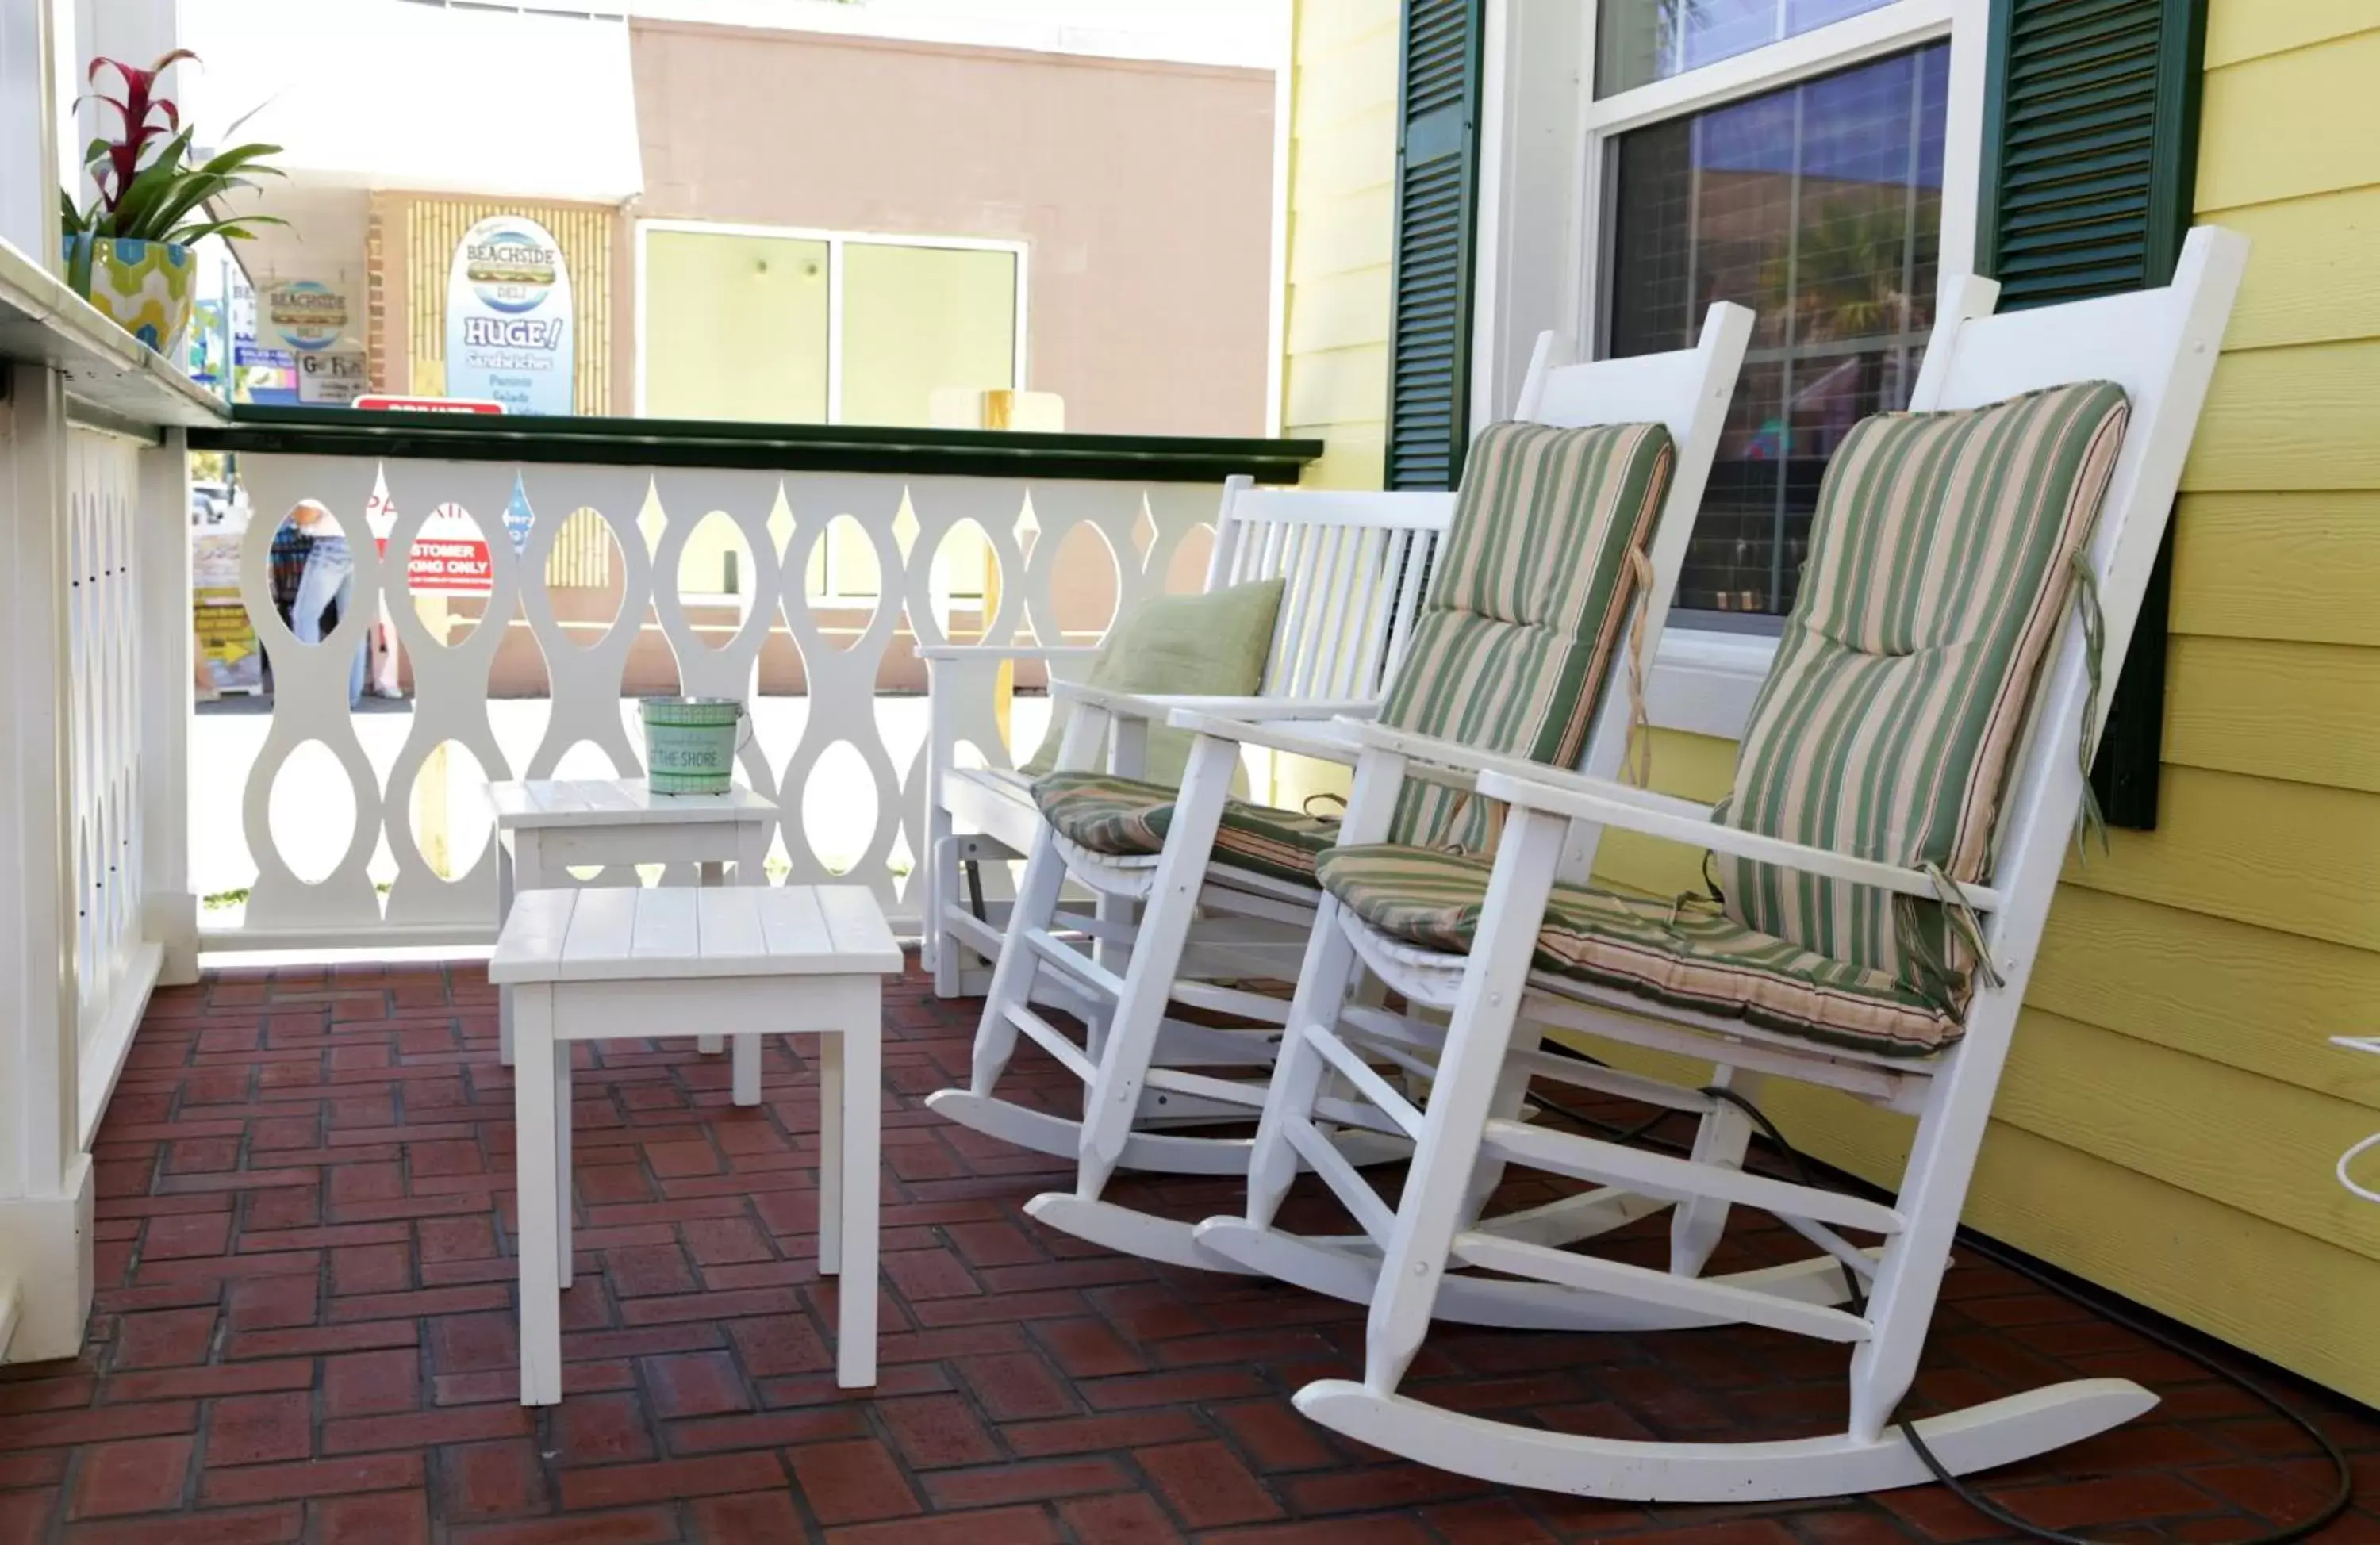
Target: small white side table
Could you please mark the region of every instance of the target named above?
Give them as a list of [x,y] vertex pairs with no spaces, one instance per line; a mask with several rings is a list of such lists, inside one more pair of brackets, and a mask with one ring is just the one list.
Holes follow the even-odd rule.
[[569,1042],[650,1036],[693,1020],[740,1035],[815,1032],[822,1035],[820,1188],[820,1271],[840,1276],[836,1381],[845,1389],[876,1383],[881,977],[903,969],[903,953],[871,893],[862,887],[573,888],[522,893],[507,919],[489,972],[516,1012],[516,1103],[523,1405],[552,1405],[561,1399],[560,1297],[572,1276]]
[[[516,893],[574,885],[569,868],[686,863],[698,864],[704,885],[722,883],[723,865],[733,863],[737,884],[761,885],[770,828],[778,810],[773,802],[738,784],[718,795],[655,795],[643,779],[498,781],[490,787],[498,831],[499,927],[509,915]],[[736,1104],[750,1105],[759,1099],[759,1045],[748,1036],[735,1045],[732,1085]],[[515,1028],[508,1005],[500,1009],[500,1061],[513,1064]],[[707,1055],[722,1049],[720,1035],[702,1035],[698,1045]],[[613,884],[636,884],[633,875]]]

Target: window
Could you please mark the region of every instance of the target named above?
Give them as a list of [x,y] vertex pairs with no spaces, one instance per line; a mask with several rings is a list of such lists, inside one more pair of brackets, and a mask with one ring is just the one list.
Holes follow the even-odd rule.
[[[1691,346],[1708,304],[1734,300],[1757,312],[1756,328],[1682,573],[1676,605],[1690,611],[1762,615],[1791,610],[1822,474],[1841,436],[1863,416],[1906,404],[1932,320],[1937,277],[1949,44],[1937,42],[1610,136],[1604,141],[1609,194],[1603,231],[1603,330],[1609,355],[1625,356]],[[1643,14],[1696,18],[1682,44],[1736,52],[1729,19],[1765,17],[1772,30],[1862,8],[1848,0],[1646,4],[1607,5],[1607,13],[1632,29],[1646,26]]]
[[1596,71],[1597,93],[1607,96],[1731,57],[1883,6],[1890,0],[1603,0]]

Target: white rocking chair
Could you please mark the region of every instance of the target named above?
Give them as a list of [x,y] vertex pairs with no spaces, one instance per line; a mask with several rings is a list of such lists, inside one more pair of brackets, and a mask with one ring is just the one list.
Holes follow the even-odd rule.
[[[929,1106],[978,1129],[1078,1159],[1076,1189],[1037,1196],[1026,1210],[1041,1222],[1108,1247],[1177,1264],[1234,1270],[1196,1246],[1193,1223],[1152,1216],[1102,1199],[1116,1167],[1223,1177],[1245,1172],[1252,1140],[1148,1130],[1154,1119],[1187,1113],[1207,1122],[1253,1119],[1264,1104],[1267,1083],[1218,1078],[1194,1066],[1269,1069],[1281,1039],[1277,1030],[1221,1031],[1179,1026],[1163,1017],[1171,1000],[1226,1012],[1273,1028],[1287,1020],[1284,1000],[1218,983],[1195,959],[1200,935],[1217,915],[1258,919],[1292,960],[1305,958],[1319,893],[1312,879],[1313,857],[1337,828],[1286,815],[1228,803],[1228,779],[1243,743],[1357,766],[1355,790],[1382,787],[1419,820],[1435,799],[1445,813],[1474,809],[1467,775],[1414,769],[1416,786],[1406,790],[1404,757],[1365,754],[1342,725],[1236,722],[1200,704],[1181,704],[1173,724],[1198,732],[1180,793],[1171,803],[1160,851],[1103,852],[1050,826],[1035,843],[978,1035],[970,1088],[937,1092]],[[1571,729],[1558,763],[1618,773],[1637,716],[1636,666],[1656,646],[1752,328],[1748,309],[1714,306],[1694,349],[1556,368],[1550,335],[1541,340],[1520,401],[1520,422],[1559,429],[1663,430],[1601,437],[1614,456],[1665,443],[1672,459],[1666,489],[1606,551],[1588,544],[1586,513],[1564,508],[1555,536],[1583,544],[1580,573],[1609,562],[1614,588],[1574,636],[1602,641],[1593,666],[1574,681],[1557,667],[1587,659],[1585,649],[1554,656],[1539,682],[1502,654],[1457,657],[1477,672],[1477,702],[1507,696]],[[1147,903],[1121,972],[1059,939],[1049,925],[1062,882],[1070,875],[1102,896]],[[1021,1032],[1031,1036],[1086,1084],[1082,1122],[1021,1107],[992,1093]],[[1027,998],[1043,971],[1071,978],[1113,1008],[1081,1047],[1032,1010]],[[1389,1130],[1338,1138],[1328,1163],[1356,1165],[1404,1154],[1404,1136]],[[1104,700],[1080,694],[1061,767],[1078,766],[1086,745]],[[1267,851],[1303,842],[1302,861],[1267,863]],[[1339,1104],[1359,1125],[1386,1126],[1352,1103]],[[1451,605],[1441,610],[1450,629],[1469,626]],[[1546,554],[1496,560],[1524,570]],[[1583,877],[1593,855],[1583,849],[1571,861]],[[1266,974],[1283,979],[1298,968],[1285,961]],[[1643,539],[1650,549],[1631,560],[1626,544]]]
[[[1368,492],[1264,489],[1239,476],[1225,484],[1203,590],[1280,578],[1284,587],[1261,689],[1256,699],[1205,699],[1220,710],[1258,718],[1322,718],[1371,702],[1392,671],[1422,597],[1422,582],[1453,511],[1453,495],[1437,492]],[[1048,670],[1053,701],[1062,701],[1100,653],[1098,646],[943,645],[920,650],[929,670],[922,954],[939,996],[983,994],[1002,948],[1012,902],[986,892],[1006,887],[1005,865],[1029,851],[1043,823],[1030,794],[1031,775],[1009,766],[960,766],[958,750],[1000,690],[1002,667],[1035,662]],[[1118,721],[1106,751],[1111,772],[1138,777],[1148,729],[1181,702],[1117,695],[1088,716],[1095,722]],[[1067,917],[1068,925],[1107,935],[1111,954],[1129,933],[1129,911],[1102,898],[1097,918]],[[1043,980],[1041,991],[1062,1008],[1094,1012],[1067,980]],[[990,745],[990,755],[1013,761],[1005,745]]]
[[[1386,827],[1378,803],[1359,792],[1321,875],[1328,893],[1252,1164],[1247,1216],[1203,1225],[1206,1247],[1294,1278],[1353,1271],[1354,1254],[1280,1234],[1271,1221],[1299,1165],[1326,1151],[1315,1125],[1325,1075],[1351,1076],[1378,1012],[1346,1005],[1359,961],[1415,1006],[1451,1016],[1424,1111],[1378,1080],[1352,1081],[1417,1147],[1397,1207],[1328,1161],[1315,1165],[1377,1244],[1363,1380],[1310,1383],[1295,1403],[1321,1424],[1378,1448],[1493,1482],[1616,1499],[1739,1503],[1872,1491],[1933,1478],[1911,1434],[1951,1474],[1986,1469],[2081,1440],[2142,1414],[2155,1396],[2124,1379],[2081,1380],[1904,1423],[1895,1414],[1912,1380],[2069,839],[2083,805],[2085,771],[2164,528],[2245,261],[2245,239],[2208,227],[2192,234],[2169,288],[1994,317],[1995,284],[1953,283],[1913,394],[1916,411],[1997,408],[1876,427],[1854,474],[1848,444],[1828,476],[1801,602],[1748,730],[1730,801],[1711,808],[1366,730],[1380,748],[1476,767],[1480,795],[1507,803],[1511,819],[1492,868],[1355,839]],[[1832,1436],[1742,1443],[1649,1442],[1527,1429],[1433,1406],[1399,1391],[1432,1320],[1465,1293],[1572,1299],[1583,1323],[1612,1328],[1749,1323],[1852,1346],[1848,1421]],[[1768,1076],[1826,1086],[1918,1118],[1912,1158],[1889,1205],[1743,1169],[1745,1101]],[[1928,773],[1959,796],[1953,826],[1906,835],[1904,803],[1813,791],[1812,778],[1883,779],[1954,742],[1924,737],[1913,711],[1814,721],[1810,686],[1940,696],[1919,662],[1984,694],[1973,738]],[[1514,1164],[1593,1183],[1579,1209],[1675,1204],[1669,1272],[1555,1249],[1544,1231],[1479,1215],[1504,1165]],[[1559,855],[1585,832],[1611,827],[1708,848],[1730,878],[1726,918],[1560,885]],[[1701,1114],[1690,1157],[1518,1123],[1509,1105],[1531,1075]],[[1522,1020],[1718,1063],[1712,1091],[1695,1092],[1514,1045]],[[1714,1279],[1699,1274],[1732,1206],[1768,1211],[1823,1251],[1813,1262]],[[1918,475],[1898,487],[1873,469],[1893,453],[1993,476],[1991,483]],[[1924,988],[1869,960],[1878,943],[1923,964]],[[1845,822],[1837,848],[1797,841],[1796,820]],[[1866,642],[1887,612],[1908,626],[1907,653]],[[1881,1236],[1865,1249],[1840,1230]]]

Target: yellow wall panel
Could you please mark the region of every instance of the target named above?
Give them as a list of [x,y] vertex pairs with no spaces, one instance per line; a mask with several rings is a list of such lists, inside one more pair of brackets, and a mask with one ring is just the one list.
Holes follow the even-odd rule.
[[1390,270],[1384,265],[1293,284],[1290,294],[1287,331],[1288,348],[1298,355],[1378,343],[1378,320],[1388,302]]
[[1284,420],[1297,425],[1376,424],[1382,419],[1386,404],[1386,346],[1335,349],[1291,357],[1286,384]]
[[2380,184],[2380,92],[2372,88],[2380,78],[2380,29],[2341,38],[2316,48],[2295,49],[2211,70],[2205,78],[2195,202],[2205,211]]
[[1384,103],[1380,107],[1326,127],[1300,128],[1293,148],[1296,172],[1293,197],[1299,208],[1313,209],[1330,200],[1370,188],[1384,187],[1392,180],[1397,130],[1391,107]]
[[2175,633],[2380,646],[2380,491],[2193,493],[2183,498],[2178,516],[2171,627]]
[[1350,118],[1388,109],[1393,100],[1398,66],[1399,30],[1391,24],[1323,50],[1301,46],[1297,66],[1299,132],[1327,131]]
[[[2368,949],[2380,948],[2380,796],[2169,765],[2164,772],[2156,832],[2111,831],[2112,853],[2069,860],[2065,878],[2070,883]],[[2356,1006],[2341,1005],[2343,1018]]]
[[1384,340],[1388,313],[1387,274],[1392,259],[1393,211],[1390,187],[1383,184],[1328,201],[1297,217],[1289,280],[1293,286],[1354,272],[1376,270],[1381,276],[1365,342]]
[[2218,366],[2184,475],[2183,488],[2190,490],[2380,489],[2380,340],[2227,354]]
[[1359,40],[1367,34],[1397,28],[1400,15],[1399,0],[1297,0],[1298,54],[1303,58],[1309,51],[1325,52],[1336,45]]
[[2252,247],[2239,299],[2224,338],[2228,350],[2380,337],[2380,186],[2288,201],[2222,211],[2219,223],[2251,238]]
[[2204,59],[2208,69],[2352,34],[2374,28],[2376,17],[2368,0],[2212,0],[2209,6]]
[[2380,791],[2380,651],[2356,646],[2179,637],[2170,641],[2163,758],[2165,762],[2368,791]]
[[1995,1106],[1995,1118],[2367,1256],[2380,1258],[2380,1211],[2337,1186],[2331,1171],[2339,1153],[2374,1129],[2373,1110],[2273,1080],[2241,1076],[2228,1068],[2049,1014],[2027,1012]]
[[2027,1005],[2254,1075],[2240,1083],[2277,1080],[2380,1110],[2380,1060],[2330,1045],[2333,1034],[2380,1032],[2380,954],[2069,885],[2059,890],[2028,994]]

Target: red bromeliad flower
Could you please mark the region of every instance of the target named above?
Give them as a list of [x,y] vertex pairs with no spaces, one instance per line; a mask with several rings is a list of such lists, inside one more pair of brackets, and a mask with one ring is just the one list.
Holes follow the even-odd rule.
[[198,57],[190,49],[175,49],[143,70],[103,56],[93,58],[86,79],[95,87],[103,69],[113,69],[124,83],[121,99],[93,91],[96,100],[120,113],[123,135],[116,140],[94,139],[86,155],[87,163],[105,160],[106,169],[95,175],[105,208],[113,210],[138,173],[141,158],[152,139],[179,131],[179,110],[171,99],[152,95],[158,78],[176,62]]

